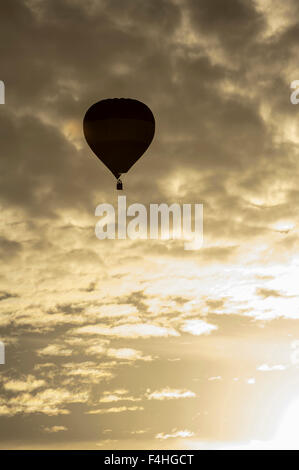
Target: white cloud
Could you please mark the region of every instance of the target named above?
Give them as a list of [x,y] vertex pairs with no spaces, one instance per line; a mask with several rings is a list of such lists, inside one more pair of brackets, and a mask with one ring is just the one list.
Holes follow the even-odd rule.
[[70,349],[64,348],[63,346],[55,344],[50,344],[44,348],[37,351],[37,353],[40,355],[55,356],[68,356],[72,355],[72,350]]
[[123,348],[117,349],[109,348],[107,352],[108,356],[116,359],[132,361],[140,360],[145,361],[152,361],[154,357],[150,356],[144,356],[142,352],[141,351],[129,348]]
[[293,365],[295,365],[299,363],[299,340],[294,340],[293,342],[292,340],[291,346],[292,350],[293,350],[290,356],[290,360]]
[[87,414],[103,414],[118,413],[130,411],[140,411],[144,409],[142,406],[134,406],[130,407],[124,406],[120,406],[122,407],[115,407],[99,409],[95,410],[91,410],[86,413]]
[[67,405],[73,403],[87,403],[89,396],[87,392],[79,392],[73,393],[66,389],[51,389],[44,390],[33,395],[29,393],[21,393],[10,399],[6,399],[0,398],[0,416],[13,416],[17,414],[25,414],[42,413],[51,416],[62,414],[67,414],[70,412],[64,407]]
[[[69,377],[80,377],[81,382],[93,383],[97,383],[101,380],[108,380],[114,377],[114,374],[110,370],[106,370],[102,362],[99,368],[95,363],[91,362],[85,362],[81,363],[68,363],[63,366],[66,370],[66,375]],[[106,365],[109,367],[109,364]]]
[[99,400],[101,404],[102,403],[108,403],[122,401],[139,401],[142,399],[140,398],[131,396],[123,395],[120,396],[115,394],[108,394],[110,395],[106,395]]
[[30,392],[45,385],[46,384],[44,380],[40,380],[31,375],[30,375],[28,376],[27,376],[26,380],[9,380],[3,384],[4,389],[11,392]]
[[152,324],[140,323],[138,324],[126,324],[118,326],[110,327],[103,325],[97,325],[95,326],[91,325],[75,329],[72,333],[79,334],[102,335],[106,336],[123,337],[129,337],[133,338],[142,337],[160,337],[175,336],[179,336],[179,334],[176,330]]
[[106,348],[102,345],[92,345],[86,349],[86,353],[92,355],[99,355],[101,356],[105,354],[106,352]]
[[200,335],[209,334],[213,331],[218,329],[219,328],[215,325],[210,324],[205,322],[206,321],[195,319],[191,319],[193,320],[189,320],[185,321],[181,328],[182,331],[189,333],[193,335]]
[[255,384],[256,382],[255,378],[249,378],[247,381],[248,384]]
[[121,401],[139,401],[142,399],[141,398],[130,396],[128,394],[128,390],[124,389],[117,389],[113,391],[105,391],[103,395],[104,395],[100,400],[101,403],[107,403]]
[[288,367],[284,365],[274,365],[270,366],[267,364],[263,364],[258,367],[257,366],[257,370],[262,371],[281,371],[286,369]]
[[45,427],[44,430],[45,432],[50,433],[55,433],[63,431],[67,431],[68,429],[68,428],[64,426],[55,425],[50,427]]
[[188,390],[172,389],[167,387],[161,390],[157,391],[150,392],[149,390],[147,393],[147,398],[150,400],[167,400],[171,399],[188,398],[192,398],[196,396],[197,395],[193,392]]
[[174,431],[175,431],[169,434],[162,433],[158,433],[155,437],[156,439],[160,439],[163,440],[171,438],[188,438],[194,436],[194,433],[188,430]]
[[131,316],[135,316],[139,313],[137,309],[134,305],[128,304],[105,304],[107,305],[96,306],[92,305],[87,307],[86,312],[89,315],[94,315],[98,317],[105,318],[120,317],[124,316],[126,317]]

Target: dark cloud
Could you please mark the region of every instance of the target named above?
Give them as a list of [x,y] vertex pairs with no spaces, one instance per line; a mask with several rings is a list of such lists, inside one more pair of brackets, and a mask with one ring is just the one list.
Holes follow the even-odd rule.
[[[114,186],[109,173],[92,155],[83,138],[81,130],[82,117],[89,104],[103,97],[124,95],[143,99],[152,107],[157,119],[157,133],[153,146],[128,177],[132,193],[138,196],[141,189],[145,198],[152,198],[154,185],[157,192],[157,181],[179,167],[189,168],[203,177],[201,195],[208,194],[209,173],[212,167],[215,177],[214,194],[223,195],[223,185],[229,174],[242,175],[240,184],[254,180],[256,185],[262,185],[270,171],[264,164],[273,148],[270,135],[259,115],[255,100],[233,96],[227,98],[220,88],[223,79],[242,84],[242,76],[223,65],[215,65],[200,45],[194,57],[191,46],[176,43],[175,35],[182,24],[183,6],[166,0],[159,2],[159,8],[145,1],[103,2],[89,9],[80,2],[57,0],[51,2],[29,2],[13,1],[2,13],[19,27],[16,35],[8,27],[10,49],[16,51],[16,60],[12,60],[9,51],[3,60],[8,64],[6,81],[8,92],[7,107],[12,111],[12,115],[2,115],[1,131],[5,134],[6,147],[2,148],[6,169],[6,176],[1,196],[26,209],[53,212],[57,206],[78,206],[90,203],[92,196],[98,189],[105,191]],[[232,1],[224,6],[220,1],[212,7],[206,2],[188,2],[193,25],[203,35],[215,34],[223,42],[233,47],[253,41],[261,27],[261,18],[251,3]],[[61,132],[69,120],[76,123],[77,138],[83,147],[80,152],[68,142]],[[248,172],[254,159],[256,167],[252,178]],[[152,179],[144,181],[143,175],[149,172]],[[244,86],[248,83],[244,69]],[[17,136],[22,134],[22,144]],[[263,171],[263,181],[258,176]],[[181,136],[177,143],[175,136]]]
[[0,301],[15,297],[17,297],[16,295],[9,292],[0,292]]
[[283,297],[283,293],[282,295],[279,291],[273,289],[259,288],[256,291],[257,295],[258,295],[266,299],[266,298],[271,297]]
[[208,37],[212,35],[216,37],[227,50],[227,52],[233,55],[237,54],[236,61],[239,55],[249,49],[252,43],[256,41],[258,35],[262,32],[265,27],[265,21],[262,15],[257,12],[253,1],[239,0],[229,0],[225,2],[218,0],[214,1],[212,5],[208,0],[188,0],[188,4],[190,9],[190,16],[195,27],[201,31]]
[[0,236],[0,257],[4,260],[10,260],[19,254],[20,254],[22,248],[21,244],[16,241],[7,239],[7,238]]

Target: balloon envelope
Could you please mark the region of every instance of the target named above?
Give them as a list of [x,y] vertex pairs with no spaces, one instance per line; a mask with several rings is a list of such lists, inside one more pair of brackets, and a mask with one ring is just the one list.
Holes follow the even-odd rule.
[[155,122],[154,117],[150,109],[143,103],[137,100],[121,98],[113,98],[100,101],[92,105],[87,111],[84,118],[83,125],[84,134],[87,142],[90,147],[96,155],[110,170],[116,178],[130,169],[148,148],[154,136],[155,128]]

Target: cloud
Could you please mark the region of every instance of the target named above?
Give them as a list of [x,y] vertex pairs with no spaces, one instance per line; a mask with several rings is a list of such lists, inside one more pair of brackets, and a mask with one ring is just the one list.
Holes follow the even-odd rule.
[[124,389],[115,389],[117,390],[110,391],[106,391],[103,393],[103,397],[99,400],[101,404],[102,403],[108,403],[120,401],[139,401],[142,399],[139,397],[135,397],[128,395],[128,390]]
[[258,365],[257,370],[262,371],[268,372],[269,371],[280,371],[288,369],[286,365],[279,365],[281,364],[273,365],[263,364],[259,366]]
[[172,389],[168,387],[163,389],[151,392],[149,390],[146,395],[149,400],[167,400],[185,398],[193,398],[197,395],[195,393],[189,390]]
[[184,324],[180,327],[182,331],[198,336],[201,335],[209,334],[213,331],[218,329],[219,328],[215,325],[209,324],[202,320],[192,319],[193,320],[188,320],[184,322]]
[[0,397],[0,416],[13,416],[19,414],[30,414],[41,413],[49,416],[53,416],[63,414],[68,414],[69,410],[66,408],[69,404],[78,403],[87,403],[89,396],[87,392],[79,392],[74,394],[66,389],[60,388],[49,388],[39,392],[34,395],[29,393],[21,393],[14,397],[6,400]]
[[115,391],[114,393],[112,392],[111,394],[107,393],[99,400],[101,404],[102,403],[108,403],[120,401],[139,401],[142,399],[138,397],[127,396],[129,395],[117,394]]
[[290,360],[293,365],[297,365],[299,362],[299,341],[298,339],[291,342],[291,347],[292,351],[290,355]]
[[44,432],[49,433],[55,433],[65,431],[69,430],[68,429],[66,426],[54,425],[52,426],[43,428]]
[[247,378],[247,383],[251,385],[255,384],[256,382],[255,378],[249,378],[248,380]]
[[[10,240],[4,237],[0,236],[0,255],[3,260],[8,259],[6,260],[11,260],[11,259],[19,254],[22,248],[22,245],[18,242],[14,240]],[[10,294],[9,297],[11,297]]]
[[[79,363],[67,363],[63,365],[65,372],[66,376],[74,379],[79,378],[81,382],[92,383],[98,383],[102,380],[109,380],[113,378],[114,374],[109,370],[105,370],[105,364],[101,363],[99,366],[95,363],[91,362]],[[113,363],[112,365],[108,363],[108,368],[113,367]]]
[[142,360],[143,361],[152,361],[153,357],[149,355],[145,356],[142,352],[134,349],[128,348],[123,348],[115,349],[111,348],[107,350],[107,355],[112,358],[123,360],[132,361]]
[[96,355],[103,356],[106,352],[106,348],[104,344],[105,343],[97,342],[101,344],[96,344],[92,345],[86,349],[86,353],[90,354],[91,355]]
[[41,356],[68,356],[72,355],[72,350],[70,349],[64,348],[63,346],[56,344],[50,344],[44,348],[37,351],[37,354]]
[[101,335],[105,336],[130,338],[147,337],[160,337],[175,336],[179,336],[178,332],[171,328],[162,327],[157,325],[151,324],[126,324],[118,326],[112,327],[108,327],[104,325],[87,326],[76,329],[72,332],[75,334],[97,335]]
[[148,432],[148,429],[137,429],[133,431],[131,431],[131,434],[135,435],[139,435],[144,434]]
[[28,375],[26,379],[27,380],[8,380],[3,383],[3,386],[5,390],[16,393],[19,392],[30,392],[38,388],[40,388],[46,385],[45,381],[40,379],[36,379],[33,375]]
[[0,292],[0,301],[8,299],[14,297],[15,297],[17,296],[9,292]]
[[99,409],[95,410],[91,410],[86,413],[89,414],[102,414],[121,413],[131,411],[142,411],[144,408],[141,406],[134,406],[130,407],[124,406],[120,406],[122,407],[115,407]]
[[123,317],[136,316],[138,313],[136,306],[129,304],[108,304],[98,307],[94,306],[90,306],[87,311],[87,313],[96,313],[99,318],[103,318],[108,317],[108,318],[115,317]]
[[116,439],[103,439],[102,441],[96,444],[98,447],[109,446],[112,444],[113,446],[113,444],[117,444],[119,441]]
[[258,288],[256,292],[257,294],[258,295],[264,298],[273,297],[282,297],[283,295],[279,292],[273,289],[259,288]]
[[182,430],[178,431],[174,430],[173,432],[168,434],[166,433],[158,433],[155,437],[156,439],[167,440],[165,439],[176,438],[188,438],[194,436],[194,433],[188,430]]

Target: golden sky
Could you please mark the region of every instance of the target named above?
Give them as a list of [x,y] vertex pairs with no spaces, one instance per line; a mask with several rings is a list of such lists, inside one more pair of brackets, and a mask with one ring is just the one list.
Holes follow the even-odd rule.
[[[299,448],[298,428],[299,416],[299,306],[298,283],[299,274],[298,209],[299,140],[298,121],[299,107],[290,103],[290,83],[298,78],[299,5],[296,0],[88,0],[12,0],[1,3],[0,26],[1,61],[0,78],[5,83],[6,103],[0,106],[0,257],[0,336],[6,347],[6,365],[0,365],[0,448],[133,449]],[[183,240],[98,240],[95,235],[95,207],[101,203],[118,204],[114,177],[92,153],[83,137],[82,119],[89,106],[100,99],[128,96],[148,104],[156,118],[156,134],[151,147],[124,178],[125,194],[129,203],[201,203],[204,207],[204,245],[199,251],[184,251]]]

